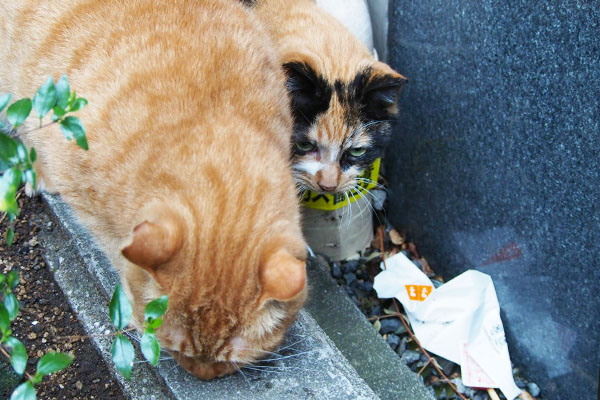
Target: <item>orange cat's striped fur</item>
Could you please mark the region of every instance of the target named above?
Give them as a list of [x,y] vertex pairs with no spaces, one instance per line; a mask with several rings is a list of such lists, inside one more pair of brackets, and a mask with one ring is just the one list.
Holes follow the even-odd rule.
[[[265,26],[278,49],[280,60],[288,76],[287,86],[292,98],[294,116],[293,157],[294,176],[300,189],[308,189],[322,193],[341,193],[350,191],[358,185],[366,183],[363,178],[359,178],[360,173],[383,153],[391,133],[389,121],[397,115],[397,98],[401,88],[408,80],[387,65],[374,59],[365,46],[335,18],[318,7],[314,0],[243,0]],[[339,1],[342,8],[345,1]]]
[[89,100],[89,106],[79,113],[88,135],[88,153],[65,141],[56,125],[34,131],[35,124],[24,127],[24,140],[39,152],[36,166],[47,189],[58,192],[95,236],[120,273],[122,283],[133,304],[135,326],[141,326],[145,303],[163,294],[169,294],[169,308],[157,336],[162,346],[175,355],[176,360],[196,376],[206,379],[232,372],[236,365],[252,362],[277,346],[305,298],[305,244],[300,231],[296,192],[291,175],[289,141],[293,127],[282,72],[266,37],[250,12],[240,4],[227,0],[188,1],[184,0],[124,0],[102,1],[21,0],[0,2],[0,92],[11,92],[18,98],[32,95],[48,76],[68,75],[72,88]]

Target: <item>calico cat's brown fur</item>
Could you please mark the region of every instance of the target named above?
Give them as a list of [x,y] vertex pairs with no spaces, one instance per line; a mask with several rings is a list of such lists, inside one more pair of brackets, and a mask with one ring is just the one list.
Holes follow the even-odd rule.
[[295,121],[294,138],[294,166],[295,178],[300,188],[325,193],[347,192],[359,184],[362,178],[358,178],[363,169],[381,155],[390,135],[389,121],[397,114],[397,99],[400,89],[407,80],[384,63],[376,61],[363,44],[332,16],[319,8],[313,0],[254,0],[244,2],[259,18],[266,27],[279,50],[280,60],[288,75],[287,86],[291,95]]
[[305,299],[305,243],[301,235],[295,185],[291,177],[289,141],[293,126],[284,85],[284,76],[268,40],[249,11],[240,4],[226,0],[188,1],[184,0],[42,1],[0,2],[0,92],[11,92],[18,98],[32,95],[50,74],[56,79],[65,72],[78,94],[89,99],[89,105],[78,114],[87,130],[88,153],[65,141],[57,125],[38,130],[36,120],[23,129],[24,140],[38,150],[37,168],[48,189],[59,193],[92,232],[120,273],[121,281],[133,305],[135,326],[141,327],[145,303],[164,294],[169,294],[169,308],[156,337],[187,370],[204,379],[233,372],[236,364],[251,363],[276,347]]

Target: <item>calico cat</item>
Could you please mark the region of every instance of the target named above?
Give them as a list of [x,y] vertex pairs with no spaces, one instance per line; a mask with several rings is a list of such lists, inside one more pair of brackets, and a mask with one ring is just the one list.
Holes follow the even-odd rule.
[[305,299],[305,243],[301,233],[295,185],[291,173],[289,142],[293,124],[284,84],[285,78],[266,34],[249,11],[240,4],[226,0],[204,0],[201,8],[193,0],[127,0],[97,1],[23,0],[0,3],[0,92],[11,92],[18,98],[32,95],[49,74],[56,79],[65,72],[77,93],[89,99],[89,105],[78,114],[87,130],[89,152],[63,140],[57,124],[36,131],[37,122],[24,127],[22,137],[39,152],[36,167],[48,190],[59,193],[95,237],[118,270],[122,284],[133,305],[133,325],[141,327],[146,302],[167,293],[170,307],[157,334],[161,346],[171,352],[180,364],[199,378],[208,379],[233,372],[238,366],[255,361],[278,345]]
[[280,60],[288,76],[287,87],[292,99],[294,119],[293,152],[293,166],[296,183],[301,190],[307,189],[320,193],[335,193],[348,192],[361,183],[360,173],[381,155],[390,137],[390,121],[397,113],[397,96],[407,79],[384,63],[376,61],[363,44],[332,16],[319,8],[313,0],[245,0],[244,4],[252,10],[266,27],[279,50]]

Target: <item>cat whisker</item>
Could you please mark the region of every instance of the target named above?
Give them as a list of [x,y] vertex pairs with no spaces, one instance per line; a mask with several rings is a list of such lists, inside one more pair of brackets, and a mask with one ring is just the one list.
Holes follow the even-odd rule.
[[240,373],[250,389],[252,389],[252,386],[242,370],[237,363],[238,362],[232,362],[232,364],[236,370]]
[[131,339],[139,343],[140,343],[140,339],[141,340],[138,334],[133,332],[124,332],[126,336],[127,336]]
[[262,373],[280,373],[284,371],[274,371],[261,369],[248,366],[245,366],[241,368],[248,371],[250,371]]
[[387,120],[382,120],[370,121],[366,123],[361,125],[361,128],[364,129],[368,128],[371,126],[382,123],[390,122],[393,120],[389,120],[389,119]]
[[362,215],[363,213],[363,209],[352,191],[351,189],[348,193],[351,195],[354,200],[354,201],[357,205],[359,209],[359,215]]
[[258,352],[264,353],[277,356],[278,355],[279,355],[278,353],[264,350],[258,349],[256,349],[239,347],[236,349],[243,350]]
[[295,107],[294,109],[299,112],[304,119],[310,124],[308,125],[312,124],[312,122],[306,115],[299,107]]
[[302,355],[314,353],[317,350],[310,350],[306,351],[298,353],[285,356],[280,356],[279,358],[265,359],[261,360],[261,362],[278,361],[284,359],[292,358],[302,356]]
[[344,194],[347,200],[348,204],[346,207],[347,207],[348,211],[347,210],[348,216],[346,230],[349,230],[350,222],[352,218],[352,213],[351,202],[349,197],[348,192],[344,192]]
[[295,342],[280,348],[278,350],[280,353],[283,350],[289,349],[290,347],[300,343],[308,339],[308,337],[303,337],[302,339],[295,341]]
[[377,189],[383,190],[389,193],[389,189],[382,185],[377,182],[367,178],[364,178],[358,177],[354,179],[358,182],[363,182],[365,183],[374,185]]

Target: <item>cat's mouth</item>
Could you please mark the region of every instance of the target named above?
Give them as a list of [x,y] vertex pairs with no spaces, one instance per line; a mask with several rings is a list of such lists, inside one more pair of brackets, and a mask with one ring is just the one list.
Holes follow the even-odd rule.
[[203,380],[208,380],[228,375],[238,370],[239,366],[237,363],[216,361],[214,362],[207,362],[195,357],[189,357],[175,351],[170,351],[176,362],[193,375]]

